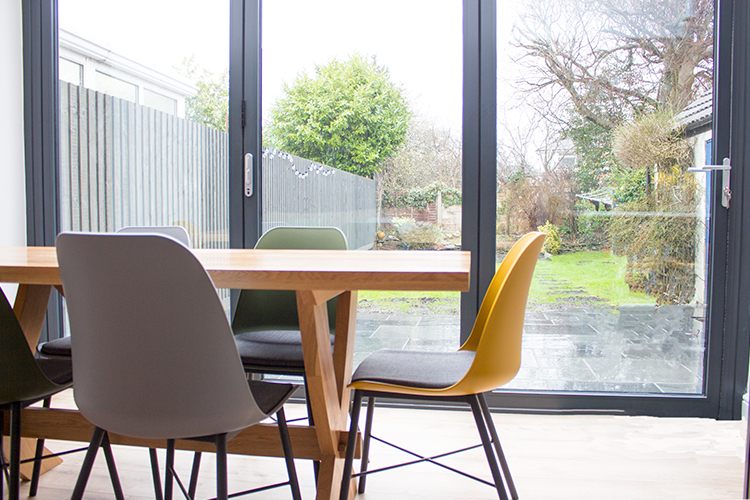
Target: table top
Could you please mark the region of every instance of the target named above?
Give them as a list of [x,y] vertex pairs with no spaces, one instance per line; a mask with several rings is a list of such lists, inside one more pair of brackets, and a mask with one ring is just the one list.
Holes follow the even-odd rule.
[[[207,270],[218,288],[247,288],[301,290],[362,290],[469,291],[470,253],[465,251],[352,251],[330,250],[265,250],[243,249],[191,249]],[[0,282],[45,285],[61,285],[55,247],[0,247]]]

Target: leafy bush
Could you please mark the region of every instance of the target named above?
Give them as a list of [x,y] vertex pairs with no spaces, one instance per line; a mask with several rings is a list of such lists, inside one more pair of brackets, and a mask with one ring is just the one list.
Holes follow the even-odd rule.
[[699,229],[699,223],[695,215],[696,191],[693,179],[685,174],[668,177],[662,176],[659,189],[654,196],[647,199],[619,206],[615,212],[609,228],[615,253],[628,256],[625,280],[633,291],[643,291],[654,297],[659,305],[684,304],[692,300],[695,290],[696,233]]
[[435,248],[443,238],[442,230],[439,227],[433,224],[421,222],[417,222],[413,219],[396,217],[391,221],[396,230],[399,239],[410,249],[428,249]]
[[439,182],[435,182],[424,187],[411,189],[404,192],[397,192],[385,191],[383,198],[383,205],[386,207],[413,207],[423,210],[427,208],[427,204],[436,202],[439,193],[441,194],[443,205],[447,207],[462,204],[461,190],[448,187],[445,183]]
[[545,225],[538,227],[538,230],[546,234],[546,238],[543,245],[542,250],[553,255],[559,254],[562,246],[561,238],[559,233],[559,229],[556,225],[550,224],[548,220]]
[[604,248],[611,247],[610,237],[608,233],[608,227],[610,218],[606,209],[601,204],[598,210],[589,202],[584,200],[578,200],[575,205],[574,215],[572,223],[565,234],[569,235],[568,239],[574,241],[566,241],[570,247],[580,250],[600,250]]

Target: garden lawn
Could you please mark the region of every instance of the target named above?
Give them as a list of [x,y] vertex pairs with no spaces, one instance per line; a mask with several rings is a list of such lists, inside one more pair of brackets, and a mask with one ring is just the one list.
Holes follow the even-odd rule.
[[624,280],[627,258],[615,256],[610,251],[585,251],[553,256],[547,260],[540,260],[537,264],[529,297],[529,305],[532,310],[552,306],[556,308],[577,307],[602,307],[635,304],[655,304],[655,300],[643,293],[632,293]]
[[[614,256],[608,251],[586,251],[553,256],[547,260],[540,260],[537,264],[530,292],[528,305],[530,310],[559,309],[570,307],[614,307],[627,304],[656,304],[653,299],[642,293],[632,293],[624,281],[626,258]],[[460,294],[455,292],[359,291],[358,311],[363,312],[391,314],[460,314]]]

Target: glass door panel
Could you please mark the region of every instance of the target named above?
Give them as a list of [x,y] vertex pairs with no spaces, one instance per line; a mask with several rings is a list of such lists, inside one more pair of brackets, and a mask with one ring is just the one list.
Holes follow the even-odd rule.
[[536,229],[547,233],[545,253],[536,268],[526,319],[522,368],[508,388],[524,390],[656,394],[703,394],[704,390],[706,287],[709,219],[708,176],[687,169],[717,162],[710,158],[713,57],[713,2],[668,0],[653,2],[638,0],[617,3],[606,0],[535,0],[498,10],[498,130],[497,241],[498,263],[517,236]]
[[[229,248],[228,155],[227,115],[228,110],[229,2],[200,3],[171,0],[102,1],[59,0],[60,156],[60,198],[61,230],[114,232],[125,226],[181,225],[188,231],[194,248]],[[228,310],[228,291],[221,291]]]
[[[272,0],[262,4],[262,114],[263,118],[262,201],[262,232],[280,225],[337,226],[346,234],[350,249],[373,251],[441,250],[461,248],[462,23],[462,0],[357,1],[331,0]],[[406,293],[361,291],[359,295],[355,364],[377,348],[455,350],[459,344],[459,293]]]

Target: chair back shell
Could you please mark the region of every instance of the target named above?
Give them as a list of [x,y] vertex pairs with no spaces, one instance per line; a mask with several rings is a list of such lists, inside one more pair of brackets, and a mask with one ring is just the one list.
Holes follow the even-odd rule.
[[191,245],[191,240],[188,232],[183,226],[127,226],[118,230],[117,233],[124,234],[158,234],[168,236],[178,241],[190,249]]
[[69,312],[73,358],[74,397],[81,413],[93,424],[114,433],[145,438],[197,437],[235,431],[257,423],[265,417],[256,404],[249,389],[226,315],[209,275],[186,246],[168,237],[154,235],[63,233],[57,238],[57,252],[61,278]]
[[450,389],[449,392],[466,394],[487,392],[508,383],[517,373],[520,367],[523,326],[528,295],[532,278],[545,237],[544,233],[533,232],[524,236],[515,244],[504,258],[488,288],[478,314],[471,335],[460,349],[476,351],[474,361],[463,379]]
[[[272,329],[277,330],[299,330],[296,296],[295,291],[275,290],[242,290],[238,302],[232,322],[234,333]],[[348,250],[347,239],[340,229],[333,227],[307,227],[281,226],[272,229],[263,234],[256,244],[255,249],[329,250]],[[334,332],[337,306],[337,299],[328,300],[329,328]]]

